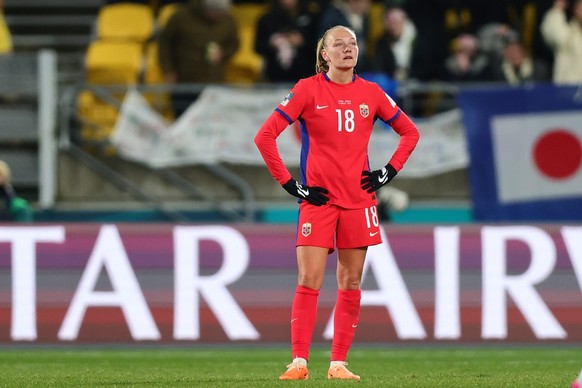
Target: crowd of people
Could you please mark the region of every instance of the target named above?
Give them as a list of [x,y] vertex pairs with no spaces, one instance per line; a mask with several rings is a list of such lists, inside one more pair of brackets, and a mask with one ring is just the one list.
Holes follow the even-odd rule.
[[[501,2],[488,2],[473,0],[441,0],[428,2],[419,0],[387,0],[383,2],[382,34],[372,38],[370,29],[372,0],[346,0],[324,1],[296,0],[271,0],[264,14],[257,20],[254,49],[263,59],[263,80],[269,82],[293,82],[315,73],[309,64],[313,57],[317,40],[329,27],[343,24],[356,32],[360,48],[357,70],[359,74],[380,74],[396,81],[411,79],[422,81],[477,82],[497,81],[514,85],[526,82],[582,83],[582,0],[505,0]],[[228,10],[235,5],[231,0],[183,0],[186,4],[170,19],[160,35],[160,62],[169,82],[219,82],[225,79],[226,65],[240,44],[235,20]]]
[[[292,82],[314,74],[314,69],[309,64],[314,55],[317,40],[329,27],[342,24],[355,31],[360,47],[357,74],[380,75],[394,81],[417,80],[423,82],[435,80],[453,82],[505,82],[513,85],[528,82],[554,82],[560,84],[582,83],[582,0],[505,0],[494,2],[475,0],[384,0],[379,2],[383,9],[381,34],[371,34],[373,0],[264,0],[251,3],[269,5],[256,22],[253,49],[263,59],[262,82]],[[235,55],[241,44],[236,20],[230,11],[237,4],[252,1],[214,0],[109,0],[108,3],[129,1],[156,4],[158,8],[170,3],[179,3],[176,11],[154,38],[159,42],[159,63],[167,83],[213,83],[225,81],[229,60]],[[0,53],[12,52],[12,40],[2,14],[4,0],[0,0]],[[194,96],[186,96],[186,105]]]

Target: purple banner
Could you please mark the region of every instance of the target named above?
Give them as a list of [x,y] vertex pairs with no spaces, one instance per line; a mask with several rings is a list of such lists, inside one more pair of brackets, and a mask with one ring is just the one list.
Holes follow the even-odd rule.
[[[255,341],[280,343],[288,340],[288,319],[297,277],[295,250],[296,227],[291,225],[233,224],[226,225],[124,224],[7,225],[0,225],[0,343],[73,341],[77,342],[194,341],[204,342]],[[383,225],[383,243],[369,248],[362,283],[362,313],[358,339],[362,341],[485,341],[490,339],[525,342],[544,340],[582,341],[582,294],[582,225],[474,225],[452,226],[418,225]],[[336,294],[334,253],[329,257],[325,283],[320,294],[315,341],[328,341],[334,327],[330,325]]]

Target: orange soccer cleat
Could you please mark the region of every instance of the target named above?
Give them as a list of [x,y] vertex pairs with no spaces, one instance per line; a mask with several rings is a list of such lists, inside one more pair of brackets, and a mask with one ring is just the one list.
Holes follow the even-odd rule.
[[287,371],[280,376],[278,380],[309,380],[309,373],[307,367],[304,363],[298,362],[295,359],[291,364],[287,365]]
[[328,379],[333,379],[356,380],[360,380],[360,376],[356,375],[350,371],[346,368],[347,362],[333,362],[328,371]]

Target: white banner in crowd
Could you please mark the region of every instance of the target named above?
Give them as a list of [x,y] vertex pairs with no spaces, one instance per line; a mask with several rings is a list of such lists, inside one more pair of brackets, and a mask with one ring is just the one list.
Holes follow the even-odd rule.
[[[121,156],[147,165],[153,168],[161,168],[191,164],[228,162],[235,164],[262,165],[263,161],[253,141],[255,135],[260,126],[288,93],[288,89],[253,90],[214,86],[205,88],[198,100],[189,107],[175,123],[168,123],[159,113],[149,106],[144,97],[135,89],[128,91],[110,140]],[[454,110],[423,120],[415,120],[421,132],[421,140],[403,172],[403,176],[422,177],[467,167],[468,157],[460,110]],[[378,168],[387,162],[397,145],[399,136],[378,120],[370,142],[369,155],[372,168]],[[282,158],[288,166],[298,166],[300,153],[300,143],[298,131],[293,128],[289,128],[278,137],[278,145]]]

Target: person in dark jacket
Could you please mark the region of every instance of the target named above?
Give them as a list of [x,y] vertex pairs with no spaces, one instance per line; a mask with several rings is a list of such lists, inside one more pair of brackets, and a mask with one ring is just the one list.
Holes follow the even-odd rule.
[[[167,84],[216,83],[223,83],[225,79],[227,66],[229,61],[238,49],[240,44],[236,22],[233,16],[229,12],[231,0],[191,0],[184,4],[181,4],[165,25],[159,36],[159,62]],[[173,93],[172,99],[176,116],[182,113],[197,96],[191,93]]]
[[548,82],[552,79],[548,66],[544,62],[533,57],[527,53],[523,43],[519,38],[508,39],[503,50],[502,60],[494,64],[491,71],[493,81],[500,81],[505,82],[510,85],[520,85],[525,83]]
[[264,75],[266,80],[274,82],[296,82],[301,78],[313,75],[315,71],[310,64],[315,53],[314,22],[315,15],[308,11],[301,0],[273,0],[271,7],[266,13],[261,16],[257,22],[257,27],[255,43],[255,51],[264,59]]

